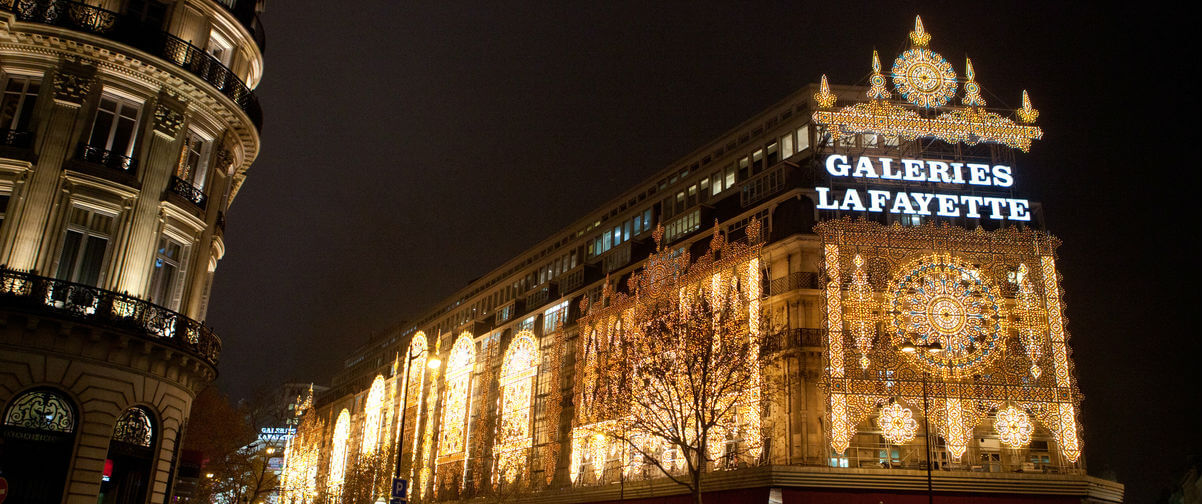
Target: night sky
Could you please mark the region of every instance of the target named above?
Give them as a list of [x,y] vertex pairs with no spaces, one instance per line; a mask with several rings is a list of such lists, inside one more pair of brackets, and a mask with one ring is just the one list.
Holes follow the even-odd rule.
[[258,91],[266,115],[262,151],[229,214],[227,254],[218,269],[208,321],[225,340],[218,385],[237,398],[284,380],[327,382],[349,350],[434,303],[826,72],[833,84],[865,84],[874,47],[887,62],[905,48],[915,13],[922,15],[936,49],[962,73],[964,55],[970,56],[990,107],[1017,107],[1022,88],[1029,90],[1046,136],[1016,161],[1015,174],[1023,193],[1044,205],[1049,231],[1065,240],[1059,254],[1080,389],[1084,392],[1085,457],[1092,473],[1114,476],[1127,485],[1129,502],[1152,501],[1193,455],[1202,455],[1202,365],[1197,320],[1199,260],[1197,127],[1182,128],[1187,118],[1197,120],[1197,81],[1184,73],[1197,63],[1196,44],[1183,44],[1186,16],[1171,12],[1121,12],[1068,4],[994,7],[902,2],[831,7],[792,2],[729,5],[572,2],[329,2],[269,1],[265,77]]

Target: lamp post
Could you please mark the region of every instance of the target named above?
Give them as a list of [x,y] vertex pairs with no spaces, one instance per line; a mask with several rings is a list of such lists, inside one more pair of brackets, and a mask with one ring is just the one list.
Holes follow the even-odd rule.
[[[928,493],[928,503],[933,504],[933,488],[931,454],[931,447],[930,440],[931,436],[930,423],[929,419],[930,415],[927,390],[928,384],[928,372],[923,368],[923,377],[922,384],[923,400],[925,440],[926,448],[926,466]],[[937,341],[928,345],[916,345],[908,343],[901,347],[901,351],[907,353],[916,353],[920,348],[930,353],[938,353],[943,351],[942,345]]]
[[[421,354],[414,355],[411,351],[407,355],[407,360],[404,372],[402,396],[400,406],[401,413],[399,419],[397,440],[396,441],[396,458],[394,479],[401,479],[401,469],[407,402],[409,367]],[[441,360],[436,356],[432,356],[427,361],[427,366],[432,370],[438,369],[441,365]]]

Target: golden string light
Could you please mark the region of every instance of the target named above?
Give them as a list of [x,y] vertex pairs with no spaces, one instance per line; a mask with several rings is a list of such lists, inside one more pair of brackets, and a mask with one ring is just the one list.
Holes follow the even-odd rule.
[[364,414],[363,437],[360,451],[365,455],[373,454],[378,444],[385,389],[385,381],[382,375],[377,375],[373,381],[364,405]]

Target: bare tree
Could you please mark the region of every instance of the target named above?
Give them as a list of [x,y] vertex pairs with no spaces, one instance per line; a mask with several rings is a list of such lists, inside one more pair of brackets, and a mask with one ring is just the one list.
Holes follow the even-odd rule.
[[758,248],[744,244],[728,245],[717,230],[709,253],[691,265],[687,255],[660,250],[649,259],[644,270],[630,279],[629,295],[611,293],[607,285],[602,301],[581,320],[586,332],[581,338],[584,387],[580,395],[584,430],[624,445],[619,471],[624,478],[634,465],[648,466],[690,491],[696,504],[702,502],[701,474],[718,467],[757,463],[763,450],[760,351],[761,327]]

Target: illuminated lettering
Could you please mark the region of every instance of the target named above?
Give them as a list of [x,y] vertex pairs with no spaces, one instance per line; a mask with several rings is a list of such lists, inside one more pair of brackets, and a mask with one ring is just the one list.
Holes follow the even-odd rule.
[[840,208],[844,210],[849,210],[866,211],[866,210],[862,203],[858,193],[855,189],[847,189],[844,195],[843,202]]
[[890,195],[890,191],[874,190],[868,190],[868,192],[870,203],[869,211],[874,212],[881,212],[888,201]]
[[957,205],[958,201],[958,197],[951,195],[947,195],[939,194],[935,196],[938,200],[938,208],[937,215],[947,217],[957,217],[961,214]]
[[930,203],[934,199],[935,195],[926,193],[913,193],[911,194],[917,206],[917,214],[920,215],[927,216],[931,215],[929,208]]
[[870,157],[862,156],[857,161],[855,170],[852,174],[853,177],[875,178],[879,178],[872,164]]
[[826,168],[827,172],[834,176],[840,177],[844,176],[848,176],[850,167],[847,163],[847,157],[843,155],[830,155],[826,161]]
[[893,160],[890,158],[882,157],[878,159],[881,164],[881,178],[892,180],[902,180],[902,172],[894,172],[892,165]]
[[990,171],[989,165],[981,164],[975,164],[971,163],[966,165],[969,168],[970,174],[969,184],[976,185],[990,185],[990,178],[985,175]]
[[923,181],[925,178],[923,174],[924,163],[922,160],[902,159],[902,163],[904,168],[904,179],[911,181]]
[[1003,165],[995,165],[993,168],[993,185],[1001,187],[1011,187],[1013,184],[1013,178],[1011,172],[1011,167]]
[[1008,199],[1008,205],[1010,209],[1009,218],[1010,220],[1023,221],[1030,221],[1031,217],[1028,211],[1029,203],[1026,199]]
[[949,167],[947,163],[939,161],[927,161],[928,173],[928,181],[933,182],[952,183],[953,179],[949,173]]
[[834,203],[830,203],[829,196],[830,188],[826,187],[816,187],[819,197],[819,201],[817,208],[821,210],[839,210],[839,205]]

